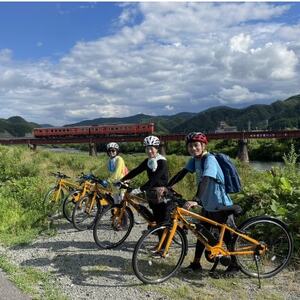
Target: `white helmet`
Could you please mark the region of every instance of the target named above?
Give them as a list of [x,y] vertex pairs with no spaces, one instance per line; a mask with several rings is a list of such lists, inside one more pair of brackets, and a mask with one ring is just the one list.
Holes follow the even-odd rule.
[[154,136],[147,136],[144,140],[144,146],[152,146],[156,147],[160,145],[160,141],[158,137]]
[[107,147],[107,150],[112,149],[120,150],[119,149],[119,145],[117,143],[113,142],[109,143],[108,143],[106,147]]

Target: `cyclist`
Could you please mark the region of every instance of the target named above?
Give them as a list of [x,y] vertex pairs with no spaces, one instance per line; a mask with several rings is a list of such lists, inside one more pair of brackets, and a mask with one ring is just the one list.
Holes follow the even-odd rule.
[[160,141],[158,137],[154,136],[147,136],[143,142],[148,157],[138,166],[121,179],[121,181],[131,179],[135,177],[144,171],[146,171],[148,176],[148,181],[142,186],[131,191],[131,194],[135,195],[146,191],[146,196],[149,202],[149,205],[153,212],[154,218],[157,223],[161,223],[167,220],[168,215],[169,217],[168,207],[168,203],[164,203],[164,194],[166,190],[166,186],[168,182],[168,170],[167,161],[165,157],[159,154],[159,150]]
[[[209,154],[206,149],[208,142],[207,138],[202,132],[191,132],[186,136],[185,140],[188,152],[192,156],[184,168],[175,175],[172,178],[168,184],[168,186],[172,186],[184,178],[187,173],[196,173],[197,191],[193,201],[188,201],[185,206],[187,210],[199,204],[203,206],[202,215],[206,217],[214,220],[220,223],[226,223],[234,224],[233,215],[229,216],[229,217],[222,212],[222,208],[233,205],[232,201],[229,196],[225,191],[224,185],[218,182],[224,182],[224,175],[215,157]],[[203,244],[199,241],[197,241],[194,259],[186,269],[187,270],[202,272],[202,268],[200,262],[201,257],[205,248]],[[231,263],[225,272],[229,276],[238,271],[239,268],[236,262],[236,258],[232,255],[231,259]],[[231,234],[226,232],[224,240],[228,248],[232,249]],[[202,223],[209,231],[211,225],[207,223]],[[203,171],[201,165],[201,159],[205,156]]]
[[[106,145],[108,158],[107,168],[110,175],[109,176],[108,181],[112,183],[118,182],[120,179],[128,173],[128,170],[123,159],[119,154],[119,146],[116,142],[111,142]],[[121,203],[119,202],[123,199],[124,193],[125,192],[121,190],[113,194],[113,198],[114,198],[116,204]]]

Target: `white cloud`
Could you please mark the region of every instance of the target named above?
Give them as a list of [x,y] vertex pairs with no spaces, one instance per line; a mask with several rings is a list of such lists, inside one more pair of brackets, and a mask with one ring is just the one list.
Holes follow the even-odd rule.
[[224,88],[223,87],[219,93],[219,96],[221,100],[221,103],[225,104],[240,103],[248,103],[262,99],[266,99],[264,98],[268,96],[267,95],[254,92],[250,92],[247,87],[242,87],[238,85],[235,85],[228,89]]
[[247,52],[252,43],[252,41],[250,35],[246,35],[243,33],[240,34],[235,36],[233,36],[230,40],[230,49],[233,51],[245,53]]
[[[260,102],[269,102],[299,93],[300,71],[299,63],[300,47],[298,40],[299,26],[279,23],[274,18],[287,12],[290,6],[261,3],[147,3],[135,5],[124,5],[119,20],[121,28],[112,35],[89,42],[78,42],[60,61],[55,64],[45,60],[34,62],[15,62],[9,49],[0,49],[0,106],[5,108],[5,117],[19,114],[32,121],[43,123],[63,124],[84,119],[100,117],[127,116],[141,112],[158,116],[164,112],[173,113],[184,111],[198,112],[207,107],[220,104],[237,105]],[[129,26],[139,12],[141,15],[142,23]]]

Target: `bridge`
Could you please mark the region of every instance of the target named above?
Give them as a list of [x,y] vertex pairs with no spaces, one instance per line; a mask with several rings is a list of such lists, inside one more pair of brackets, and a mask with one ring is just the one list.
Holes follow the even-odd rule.
[[[107,143],[111,141],[119,142],[141,142],[145,136],[137,135],[139,136],[130,135],[124,136],[115,136],[91,137],[46,138],[23,137],[21,138],[4,138],[0,139],[0,144],[8,145],[21,144],[27,144],[33,149],[35,149],[37,145],[56,144],[71,144],[86,143],[90,145],[90,154],[92,155],[96,154],[96,143]],[[238,157],[243,161],[249,161],[247,146],[248,139],[283,139],[300,138],[300,130],[285,130],[281,131],[240,131],[211,133],[207,133],[208,140],[227,140],[234,139],[239,141],[239,152]],[[167,134],[165,135],[157,135],[162,142],[162,152],[165,152],[165,144],[170,141],[183,141],[186,134]]]

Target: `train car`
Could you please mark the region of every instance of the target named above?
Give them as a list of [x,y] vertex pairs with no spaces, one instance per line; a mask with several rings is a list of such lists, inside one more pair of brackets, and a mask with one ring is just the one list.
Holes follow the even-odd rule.
[[76,137],[110,136],[123,135],[138,135],[153,134],[154,130],[154,123],[143,123],[139,124],[122,124],[100,125],[87,126],[69,127],[57,127],[41,128],[37,128],[33,129],[33,136],[37,138]]
[[83,126],[79,127],[59,127],[39,128],[34,128],[33,131],[33,136],[39,138],[51,138],[62,137],[83,136],[89,136],[89,126]]
[[90,135],[92,136],[107,135],[113,136],[114,135],[127,135],[148,134],[153,134],[154,130],[154,123],[143,123],[139,124],[124,124],[102,125],[100,126],[98,125],[90,127]]

